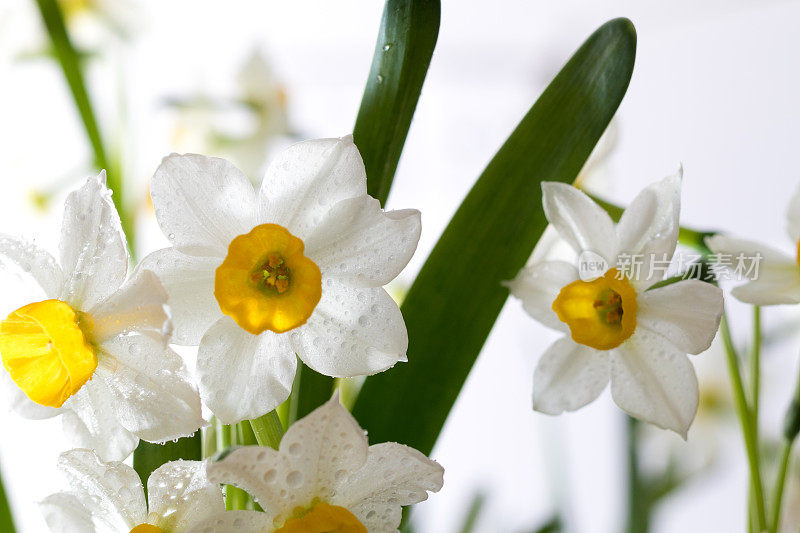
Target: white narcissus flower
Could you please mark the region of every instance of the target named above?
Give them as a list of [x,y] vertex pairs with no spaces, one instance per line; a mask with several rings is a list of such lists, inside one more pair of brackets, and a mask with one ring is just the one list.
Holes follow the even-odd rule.
[[62,414],[64,428],[77,446],[95,449],[106,460],[122,460],[132,452],[140,438],[155,443],[189,435],[202,425],[200,398],[179,356],[166,345],[171,324],[165,306],[167,295],[154,272],[139,269],[126,281],[129,258],[119,218],[105,184],[105,172],[94,178],[89,178],[84,186],[70,194],[66,200],[58,263],[48,252],[6,235],[0,235],[0,260],[29,274],[41,286],[46,299],[26,305],[10,314],[0,324],[0,355],[3,365],[0,376],[12,407],[25,417],[44,418]]
[[[705,243],[721,259],[725,256],[735,265],[740,257],[745,261],[744,265],[758,267],[751,273],[753,279],[732,289],[730,293],[740,301],[758,306],[800,303],[800,188],[790,201],[787,211],[787,232],[796,250],[795,257],[768,246],[748,240],[735,238],[723,235],[716,235],[706,238]],[[757,261],[756,265],[747,265],[751,261]]]
[[299,533],[330,531],[381,533],[397,532],[402,516],[402,507],[426,500],[428,491],[437,492],[443,485],[443,467],[412,448],[395,443],[385,443],[369,446],[365,433],[346,409],[339,404],[338,395],[303,419],[292,425],[283,438],[278,451],[268,448],[253,446],[236,449],[218,461],[208,465],[208,476],[211,481],[235,485],[250,493],[266,512],[232,511],[210,518],[196,526],[191,533]]
[[121,462],[104,462],[91,450],[77,449],[62,453],[57,464],[67,477],[72,490],[51,495],[38,504],[52,533],[184,533],[189,531],[200,521],[226,511],[220,487],[207,479],[205,462],[196,461],[175,461],[162,465],[148,477],[146,497],[139,476],[133,468]]
[[521,299],[524,309],[543,324],[568,334],[549,347],[539,362],[534,376],[534,409],[553,415],[574,410],[592,402],[611,381],[611,392],[615,402],[632,416],[685,436],[696,412],[698,397],[697,378],[686,353],[697,354],[707,349],[715,336],[722,313],[722,293],[717,287],[698,280],[684,280],[651,290],[652,285],[662,279],[676,248],[679,226],[681,176],[676,175],[653,184],[640,193],[626,210],[616,226],[606,212],[585,194],[572,186],[558,183],[543,183],[543,204],[547,219],[580,257],[582,273],[591,270],[593,276],[580,276],[577,267],[562,261],[546,261],[526,267],[508,284],[513,295]]
[[399,308],[382,287],[398,275],[414,253],[420,234],[420,214],[417,210],[383,211],[378,201],[367,195],[365,169],[359,153],[350,138],[315,140],[292,145],[271,163],[258,194],[246,176],[226,160],[195,155],[173,155],[166,157],[152,179],[151,194],[159,224],[174,246],[145,257],[143,267],[157,272],[167,290],[175,328],[173,343],[199,346],[197,368],[202,399],[221,421],[228,424],[259,417],[287,399],[296,371],[296,354],[311,368],[327,376],[344,377],[375,374],[406,360],[407,332]]

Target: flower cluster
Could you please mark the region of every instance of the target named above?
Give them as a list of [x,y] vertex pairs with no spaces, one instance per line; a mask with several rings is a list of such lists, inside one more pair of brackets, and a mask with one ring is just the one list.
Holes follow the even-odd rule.
[[[225,160],[196,155],[169,155],[152,178],[151,193],[158,222],[172,246],[147,255],[128,277],[129,257],[120,222],[102,173],[67,198],[58,260],[29,243],[0,235],[2,260],[35,278],[45,295],[10,313],[0,324],[1,377],[13,408],[33,419],[62,415],[66,432],[77,448],[62,455],[60,462],[73,491],[52,495],[41,504],[52,531],[191,532],[393,532],[400,526],[402,506],[418,503],[442,487],[443,468],[414,449],[393,442],[368,446],[365,434],[337,396],[289,428],[276,450],[262,445],[224,449],[215,458],[167,463],[149,476],[147,496],[136,472],[121,462],[131,454],[139,441],[160,442],[190,435],[206,425],[200,406],[205,405],[222,425],[257,419],[279,407],[290,395],[299,361],[329,377],[367,376],[405,361],[409,338],[399,308],[383,287],[398,275],[413,256],[421,232],[419,211],[386,211],[367,193],[364,164],[351,136],[298,143],[273,160],[258,192],[244,173]],[[558,183],[543,183],[543,207],[547,219],[579,259],[577,264],[537,259],[507,284],[531,316],[565,335],[542,354],[534,378],[534,409],[549,414],[575,410],[594,400],[609,385],[616,404],[633,416],[686,437],[698,405],[698,384],[688,355],[706,351],[715,336],[722,314],[723,294],[717,286],[697,279],[664,280],[666,270],[654,261],[671,262],[678,241],[681,176],[675,174],[642,190],[615,225],[608,213],[576,187]],[[221,486],[243,488],[261,508],[227,510]],[[778,285],[774,273],[787,271],[776,253],[766,252],[763,277],[751,283]],[[718,236],[708,242],[715,252],[755,251],[755,247]],[[196,376],[191,376],[171,344],[197,347]],[[632,256],[642,262],[635,271],[620,267]],[[766,304],[765,291],[743,287],[737,294],[760,294]]]

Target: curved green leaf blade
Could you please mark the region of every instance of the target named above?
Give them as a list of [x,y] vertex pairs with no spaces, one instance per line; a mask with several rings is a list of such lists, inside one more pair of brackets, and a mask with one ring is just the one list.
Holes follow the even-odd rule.
[[387,0],[384,11],[369,76],[354,129],[354,141],[362,155],[368,178],[368,193],[385,204],[428,68],[438,36],[440,16],[440,0]]
[[617,109],[628,87],[635,59],[636,33],[628,19],[615,19],[600,27],[577,51],[536,102],[482,174],[447,227],[410,290],[402,308],[409,335],[408,363],[367,379],[353,411],[373,442],[397,441],[429,454],[450,410],[509,293],[500,283],[513,278],[525,263],[547,224],[541,206],[541,180],[573,181]]

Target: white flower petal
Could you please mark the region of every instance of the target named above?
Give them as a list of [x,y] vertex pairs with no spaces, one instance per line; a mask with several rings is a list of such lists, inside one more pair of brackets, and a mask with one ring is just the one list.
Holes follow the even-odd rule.
[[35,420],[51,418],[61,413],[61,409],[46,406],[38,404],[29,399],[21,389],[14,383],[9,374],[1,364],[0,367],[0,391],[2,391],[3,400],[3,405],[8,406],[12,411],[25,418]]
[[124,460],[132,453],[138,444],[139,439],[122,426],[118,420],[113,397],[103,379],[94,378],[85,385],[64,404],[62,419],[64,430],[70,440],[76,447],[92,449],[104,460]]
[[96,375],[104,380],[112,396],[119,423],[136,436],[149,442],[163,442],[192,434],[206,422],[202,419],[200,398],[179,355],[158,340],[146,335],[136,334],[116,337],[100,345],[102,352]]
[[51,533],[98,533],[94,525],[91,513],[84,505],[80,498],[74,494],[62,492],[63,493],[52,494],[38,504]]
[[656,267],[660,263],[665,263],[671,260],[677,244],[679,228],[680,204],[682,169],[679,173],[652,184],[640,192],[622,215],[616,229],[619,246],[618,253],[637,257],[641,259],[640,275],[632,280],[639,287],[644,288],[663,278],[664,270]]
[[145,522],[147,515],[147,507],[141,482],[137,473],[131,467],[120,462],[103,462],[94,452],[84,449],[74,449],[64,453],[59,457],[58,466],[64,473],[73,489],[90,512],[95,520],[105,525],[113,531],[125,531]]
[[800,188],[798,188],[791,199],[787,211],[787,231],[793,244],[797,245],[798,241],[800,241]]
[[139,268],[153,271],[160,279],[168,294],[168,299],[174,331],[171,342],[181,345],[197,346],[205,332],[223,316],[214,295],[215,281],[215,270],[223,260],[215,257],[202,257],[186,255],[173,248],[166,248],[152,253],[143,259]]
[[51,254],[32,243],[0,233],[0,261],[6,267],[10,266],[31,276],[42,288],[47,298],[58,298],[63,281],[63,274],[55,259]]
[[308,505],[316,498],[328,501],[337,485],[360,469],[367,461],[368,448],[366,436],[350,413],[339,404],[337,396],[291,426],[281,442],[279,451],[257,446],[250,446],[236,449],[221,460],[208,466],[208,477],[212,482],[233,484],[247,491],[269,512],[275,515],[279,521],[290,517],[296,507]]
[[555,416],[565,411],[573,411],[588,404],[598,397],[605,388],[609,380],[608,352],[598,350],[576,343],[570,337],[565,337],[552,344],[540,359],[534,374],[533,401],[534,410]]
[[167,300],[167,294],[158,277],[152,271],[139,269],[121,288],[95,307],[89,312],[93,320],[93,339],[100,344],[120,334],[132,332],[143,332],[147,331],[161,335],[165,344],[168,340],[171,326],[165,307]]
[[210,483],[206,474],[206,463],[198,461],[173,461],[163,465],[151,473],[147,483],[148,489],[149,512],[158,514],[161,518],[157,524],[161,529],[175,533],[182,533],[190,530],[193,525],[208,517],[214,516],[225,511],[223,496],[219,485]]
[[614,225],[610,217],[605,211],[583,192],[572,186],[555,182],[542,182],[543,203],[544,211],[548,221],[557,229],[560,236],[578,253],[589,251],[599,254],[611,264],[615,258],[617,249]]
[[723,311],[723,295],[720,289],[708,283],[697,280],[685,280],[662,287],[640,293],[638,297],[637,325],[664,336],[679,349],[687,353],[698,354],[708,349],[716,334]]
[[125,279],[129,260],[119,217],[105,183],[105,171],[94,178],[89,178],[84,186],[70,194],[65,203],[60,244],[60,262],[64,278],[60,299],[81,310],[89,309],[119,288]]
[[698,403],[698,388],[697,379],[692,365],[685,353],[677,348],[661,336],[639,328],[630,338],[616,349],[611,351],[610,368],[612,395],[617,405],[634,417],[662,428],[673,430],[685,439],[696,412]]
[[378,200],[365,195],[359,197],[343,200],[334,205],[305,242],[307,256],[319,266],[323,274],[358,286],[373,287],[386,285],[400,274],[414,254],[421,232],[420,212],[412,209],[383,212]]
[[227,160],[192,154],[181,155],[173,154],[164,158],[152,179],[150,188],[156,216],[163,232],[179,251],[195,255],[224,257],[230,242],[236,236],[249,232],[256,224],[256,195],[250,180],[238,169]]
[[202,400],[224,424],[231,424],[247,419],[254,419],[274,409],[288,398],[296,371],[297,361],[287,335],[279,335],[268,331],[258,335],[253,335],[242,329],[230,317],[224,317],[211,327],[201,341],[198,353],[197,368]]
[[444,469],[437,463],[429,459],[417,450],[400,444],[390,442],[369,446],[367,462],[363,467],[348,478],[342,479],[331,503],[348,509],[365,525],[370,533],[394,533],[399,526],[402,518],[402,506],[415,504],[427,499],[427,492],[437,492],[442,488]]
[[274,529],[271,516],[267,513],[255,511],[241,510],[227,511],[205,519],[188,530],[187,533],[263,533],[271,531]]
[[755,279],[732,289],[731,294],[741,301],[755,305],[800,304],[800,268],[795,260],[789,256],[773,248],[752,241],[720,235],[706,238],[706,243],[713,252],[721,258],[729,259],[736,265],[737,257],[752,258],[762,257],[758,263],[758,271],[750,273]]
[[280,224],[302,240],[308,238],[330,208],[340,200],[366,195],[366,173],[362,159],[350,135],[339,139],[324,139],[301,142],[290,147],[278,155],[271,163],[262,182],[260,194],[260,213],[259,218],[260,222]]
[[392,367],[399,361],[406,361],[408,342],[407,330],[398,306],[382,288],[359,288],[345,285],[330,278],[323,281],[322,297],[314,312],[305,325],[291,332],[292,345],[303,362],[316,371],[331,377],[349,377],[374,374]]
[[552,307],[553,303],[563,287],[579,279],[578,270],[571,264],[561,261],[548,261],[527,266],[522,269],[514,280],[506,283],[512,295],[521,300],[523,307],[528,314],[541,323],[551,328],[568,333],[569,327],[559,319]]

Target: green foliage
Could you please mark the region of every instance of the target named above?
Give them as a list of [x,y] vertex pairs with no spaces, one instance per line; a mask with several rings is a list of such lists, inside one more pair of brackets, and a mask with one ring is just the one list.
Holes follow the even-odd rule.
[[0,476],[0,531],[7,533],[13,533],[16,531],[9,503],[8,503],[2,479]]
[[140,441],[139,445],[134,452],[133,459],[133,467],[138,474],[146,491],[147,491],[147,480],[152,472],[165,463],[175,460],[202,460],[202,444],[201,431],[197,430],[193,436],[179,439],[175,442],[170,441],[163,444],[156,444]]
[[353,410],[361,425],[369,431],[372,442],[398,441],[430,454],[450,410],[509,293],[501,282],[512,279],[526,262],[547,224],[541,206],[541,182],[545,180],[571,182],[577,175],[620,104],[631,77],[635,57],[636,33],[628,19],[615,19],[600,27],[581,47],[558,74],[491,161],[447,227],[410,290],[402,308],[409,335],[408,363],[367,379]]

